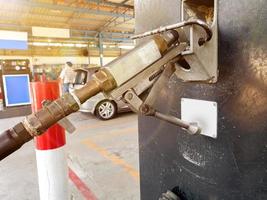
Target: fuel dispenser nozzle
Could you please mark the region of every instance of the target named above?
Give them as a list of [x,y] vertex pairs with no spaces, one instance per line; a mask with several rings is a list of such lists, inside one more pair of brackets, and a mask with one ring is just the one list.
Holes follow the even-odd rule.
[[[144,104],[148,104],[149,102],[143,102],[139,97],[143,92],[152,87],[164,71],[169,62],[179,58],[187,46],[187,42],[179,41],[179,35],[177,31],[173,30],[168,30],[160,35],[156,35],[151,39],[139,45],[127,53],[116,59],[101,69],[93,75],[91,80],[83,87],[71,93],[64,94],[62,97],[46,105],[39,111],[28,116],[21,122],[16,125],[12,128],[0,134],[0,161],[18,149],[25,143],[45,132],[51,126],[67,116],[79,110],[80,105],[93,96],[101,92],[113,99],[123,99],[128,102],[131,108],[135,111],[142,114],[140,108],[144,107]],[[155,111],[154,116],[172,123],[175,121],[174,119]],[[197,133],[200,129],[195,127],[191,129],[185,125],[188,123],[179,123],[173,123]],[[133,92],[135,96],[129,101],[129,91]]]

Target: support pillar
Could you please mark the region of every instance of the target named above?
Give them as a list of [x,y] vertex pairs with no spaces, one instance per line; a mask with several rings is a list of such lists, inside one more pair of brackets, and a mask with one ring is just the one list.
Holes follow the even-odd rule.
[[99,34],[99,54],[100,62],[100,66],[103,67],[103,56],[104,58],[103,52],[104,54],[103,45],[103,37],[101,31]]
[[[35,140],[36,148],[36,154],[39,186],[40,200],[50,200],[69,199],[68,188],[68,178],[67,163],[65,153],[65,146],[66,142],[64,129],[60,125],[56,124],[48,129],[42,136],[38,136]],[[56,80],[52,82],[35,82],[31,83],[32,94],[33,100],[32,105],[32,109],[34,112],[42,108],[42,101],[47,100],[53,100],[57,99],[60,95],[60,89],[59,84]]]

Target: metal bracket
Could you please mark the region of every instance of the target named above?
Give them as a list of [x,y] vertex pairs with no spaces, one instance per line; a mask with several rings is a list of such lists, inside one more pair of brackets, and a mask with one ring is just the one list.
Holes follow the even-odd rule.
[[131,109],[135,112],[139,112],[141,105],[142,107],[143,102],[136,94],[133,89],[129,89],[131,90],[128,90],[124,96],[124,98],[129,105]]
[[[186,21],[188,20],[192,20],[199,17],[201,15],[198,8],[206,8],[207,12],[205,18],[205,22],[209,24],[210,31],[212,32],[212,38],[207,42],[202,43],[199,39],[204,37],[203,31],[200,27],[195,25],[191,25],[189,31],[184,30],[185,39],[189,42],[190,45],[187,51],[183,52],[182,54],[190,69],[185,70],[182,64],[177,64],[176,76],[185,81],[204,81],[209,83],[213,83],[217,82],[218,76],[218,30],[217,19],[218,1],[214,0],[213,7],[208,7],[203,5],[201,1],[195,0],[189,0],[191,1],[182,0],[181,11],[181,19]],[[186,18],[186,14],[188,15]]]
[[173,116],[164,114],[157,111],[151,106],[147,104],[144,103],[137,95],[134,91],[135,90],[131,89],[127,91],[124,96],[124,100],[127,102],[132,110],[143,115],[150,116],[152,116],[170,123],[180,127],[187,131],[190,134],[199,134],[201,133],[201,129],[198,127],[197,123],[191,123],[183,121],[180,119]]
[[[179,42],[185,42],[188,44],[187,48],[180,54],[184,57],[183,62],[179,62],[176,64],[177,68],[176,73],[175,71],[176,76],[184,81],[202,81],[210,83],[214,83],[217,82],[218,76],[218,36],[217,13],[218,1],[214,0],[213,7],[207,7],[206,10],[208,11],[213,10],[212,23],[209,23],[207,19],[199,19],[199,10],[203,9],[202,1],[194,0],[190,0],[190,4],[188,0],[182,0],[181,15],[182,21],[177,23],[161,27],[141,34],[135,35],[130,38],[135,39],[141,38],[152,35],[162,33],[169,30],[176,30],[179,34]],[[192,10],[190,10],[191,15],[187,19],[185,16],[186,6],[193,6]],[[208,13],[206,18],[210,18],[210,13]],[[201,9],[197,8],[201,7]]]

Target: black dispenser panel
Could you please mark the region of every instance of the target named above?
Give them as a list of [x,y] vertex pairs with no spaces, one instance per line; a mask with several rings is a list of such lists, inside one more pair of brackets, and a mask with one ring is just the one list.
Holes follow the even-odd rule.
[[[218,138],[214,139],[203,136],[190,136],[178,128],[165,122],[147,117],[139,117],[139,141],[141,188],[141,200],[158,199],[163,192],[172,189],[183,197],[182,199],[199,200],[240,200],[245,199],[262,200],[267,199],[267,71],[266,63],[267,57],[266,33],[267,21],[266,2],[259,0],[244,0],[240,1],[226,0],[218,0],[219,63],[219,74],[217,83],[210,84],[206,83],[183,82],[174,77],[164,86],[164,92],[159,93],[155,107],[162,112],[171,114],[180,117],[181,98],[188,98],[215,101],[218,105]],[[174,0],[163,1],[159,0],[136,0],[136,25],[138,33],[167,24],[178,22],[180,14],[180,0]]]

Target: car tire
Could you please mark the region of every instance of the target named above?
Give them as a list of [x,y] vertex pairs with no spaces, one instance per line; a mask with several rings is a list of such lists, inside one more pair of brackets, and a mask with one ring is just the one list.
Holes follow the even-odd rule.
[[117,106],[115,102],[114,101],[106,100],[102,100],[102,101],[98,103],[95,109],[95,114],[99,119],[104,120],[108,120],[114,118],[117,113]]

